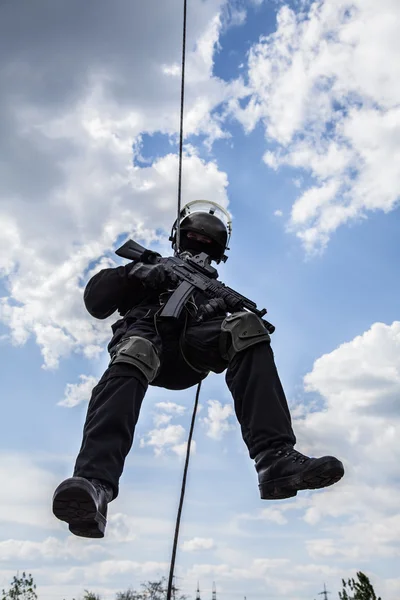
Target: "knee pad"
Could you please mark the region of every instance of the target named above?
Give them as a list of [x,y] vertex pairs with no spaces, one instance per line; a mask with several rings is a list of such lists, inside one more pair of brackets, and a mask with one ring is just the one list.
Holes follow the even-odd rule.
[[235,354],[247,348],[259,343],[270,342],[270,337],[262,321],[258,316],[251,312],[245,311],[236,313],[232,314],[226,317],[222,323],[221,327],[220,346],[221,355],[226,360],[231,361]]
[[136,367],[144,374],[149,383],[153,381],[158,373],[160,366],[160,360],[153,344],[147,339],[137,336],[132,336],[122,340],[115,348],[112,353],[110,362],[108,366],[117,363],[126,363]]

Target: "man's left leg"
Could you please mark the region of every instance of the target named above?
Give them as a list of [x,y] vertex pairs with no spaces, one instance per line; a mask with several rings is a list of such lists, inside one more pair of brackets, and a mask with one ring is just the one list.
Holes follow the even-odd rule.
[[226,377],[226,381],[234,399],[236,415],[241,426],[243,438],[248,448],[250,457],[256,461],[256,470],[258,474],[261,499],[278,499],[294,497],[300,489],[317,489],[334,484],[344,475],[344,469],[342,463],[334,457],[310,458],[293,449],[297,439],[292,428],[290,412],[275,364],[269,336],[260,319],[252,313],[244,312],[231,315],[222,322],[221,353],[229,362]]
[[226,382],[233,396],[236,415],[240,424],[243,438],[248,448],[250,458],[255,459],[264,450],[277,450],[283,446],[295,446],[296,439],[292,426],[291,417],[285,394],[276,367],[268,333],[259,319],[251,313],[236,313],[222,322],[221,351],[228,361],[228,367],[226,375]]

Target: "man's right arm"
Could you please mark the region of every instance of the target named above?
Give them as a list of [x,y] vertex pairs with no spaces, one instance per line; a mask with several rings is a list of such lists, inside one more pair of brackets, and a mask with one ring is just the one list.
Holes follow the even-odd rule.
[[127,299],[132,299],[132,306],[140,303],[148,294],[143,284],[134,278],[128,278],[128,274],[134,263],[129,264],[112,268],[104,269],[92,277],[87,284],[84,293],[84,299],[85,307],[92,316],[99,319],[105,319],[114,313],[118,309],[127,305]]

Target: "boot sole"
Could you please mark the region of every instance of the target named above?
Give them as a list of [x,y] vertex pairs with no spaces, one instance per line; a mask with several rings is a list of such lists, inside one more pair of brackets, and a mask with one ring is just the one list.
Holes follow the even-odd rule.
[[97,509],[96,503],[92,496],[93,490],[91,484],[83,478],[72,478],[59,485],[54,494],[53,499],[53,514],[59,519],[68,523],[70,532],[80,537],[99,538],[103,538],[106,525],[106,519]]
[[325,462],[307,470],[307,471],[298,473],[291,476],[259,484],[259,487],[261,499],[283,499],[293,497],[297,495],[297,491],[309,489],[318,489],[330,486],[339,481],[344,476],[344,469],[343,464],[339,461],[330,459]]

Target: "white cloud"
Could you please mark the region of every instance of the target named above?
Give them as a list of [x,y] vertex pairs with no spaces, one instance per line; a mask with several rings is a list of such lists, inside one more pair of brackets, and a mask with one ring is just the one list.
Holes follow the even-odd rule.
[[[1,299],[0,318],[10,329],[14,344],[24,344],[32,333],[42,349],[46,367],[57,367],[60,358],[68,355],[71,351],[82,352],[89,358],[99,354],[105,341],[110,337],[109,327],[115,316],[102,322],[91,318],[86,312],[82,301],[83,285],[80,280],[90,261],[97,261],[113,244],[117,235],[127,230],[127,222],[132,229],[130,235],[135,238],[150,238],[152,234],[149,228],[151,221],[166,229],[173,219],[174,176],[177,166],[176,156],[169,155],[157,161],[152,167],[141,169],[131,169],[132,178],[128,175],[113,193],[115,197],[113,206],[108,206],[107,196],[98,197],[97,202],[90,202],[88,197],[83,205],[81,219],[86,221],[86,237],[79,249],[75,251],[77,230],[73,224],[68,232],[61,213],[53,216],[51,225],[59,239],[59,251],[54,252],[52,239],[37,231],[38,238],[31,241],[29,261],[26,252],[20,260],[18,270],[8,277],[9,297]],[[220,176],[215,165],[211,163],[206,164],[196,156],[185,158],[185,169],[193,190],[205,197],[218,196],[218,180]],[[73,199],[84,195],[84,185],[77,182],[75,190],[67,193]],[[151,192],[139,190],[142,181],[150,181],[153,185]],[[95,271],[116,264],[108,261],[97,265]],[[98,172],[99,183],[109,175],[112,181],[112,174]],[[220,191],[225,194],[226,178],[222,175]],[[45,226],[46,217],[44,213],[39,230]],[[132,204],[131,193],[136,194],[136,202]],[[141,206],[145,201],[147,209],[147,216]],[[148,222],[145,228],[141,225],[144,221]]]
[[184,434],[185,430],[181,425],[170,425],[164,428],[156,429],[151,430],[148,434],[148,441],[146,445],[150,445],[161,446],[178,442]]
[[308,412],[304,403],[302,416],[294,420],[294,427],[298,440],[297,449],[313,456],[332,454],[344,461],[346,471],[343,480],[333,487],[311,495],[304,514],[305,521],[314,526],[327,518],[336,519],[338,523],[331,529],[332,535],[309,543],[310,554],[315,558],[321,547],[325,554],[354,558],[371,558],[375,556],[396,556],[400,553],[398,507],[400,500],[400,490],[397,484],[400,474],[400,455],[397,440],[400,434],[400,322],[396,321],[390,325],[376,323],[366,332],[316,360],[312,370],[304,377],[305,390],[319,393],[325,402],[322,410]]
[[158,414],[154,415],[153,420],[155,427],[158,428],[162,425],[166,425],[166,424],[170,423],[171,419],[172,419],[172,415],[161,414]]
[[[343,395],[342,391],[345,386],[345,395],[352,394],[351,402],[342,407],[351,410],[360,406],[366,406],[377,402],[378,409],[382,410],[382,404],[376,395],[399,384],[400,366],[399,348],[400,338],[400,321],[395,321],[390,325],[375,322],[368,331],[349,342],[344,343],[332,352],[321,357],[315,362],[312,372],[307,374],[304,381],[307,391],[317,391],[337,405]],[[379,347],[379,353],[375,352]]]
[[262,38],[250,50],[248,65],[248,105],[241,110],[238,100],[231,102],[231,108],[248,132],[252,130],[260,119],[264,123],[267,141],[277,142],[278,148],[265,152],[264,161],[273,169],[288,165],[309,173],[314,181],[294,203],[288,229],[296,233],[308,252],[324,249],[335,229],[348,222],[363,218],[373,210],[391,211],[398,205],[400,184],[400,110],[397,103],[400,93],[400,63],[392,58],[400,53],[399,31],[400,7],[397,0],[384,0],[378,5],[372,0],[324,0],[308,4],[308,11],[295,12],[285,4],[278,12],[276,32]]
[[76,406],[81,403],[90,400],[91,395],[93,387],[99,382],[96,378],[92,376],[87,376],[82,374],[78,377],[81,379],[81,383],[75,384],[67,384],[65,391],[65,395],[63,400],[57,403],[58,405],[68,407],[72,407]]
[[214,548],[214,540],[211,538],[202,538],[196,537],[186,541],[181,544],[181,549],[185,552],[191,552],[201,550],[208,550]]
[[287,524],[288,522],[287,518],[282,514],[282,510],[278,508],[269,508],[262,511],[263,513],[263,517],[265,520],[274,522],[281,525]]
[[99,583],[105,583],[110,580],[113,576],[134,573],[139,577],[144,577],[148,578],[157,577],[160,571],[165,572],[169,565],[163,562],[149,561],[140,562],[129,560],[107,560],[105,561],[99,561],[90,565],[79,567],[72,567],[56,574],[54,580],[59,582],[59,584],[83,583],[95,581]]
[[310,507],[310,499],[303,497],[296,497],[295,499],[284,502],[276,503],[272,506],[268,506],[254,513],[243,513],[236,515],[235,520],[238,521],[261,521],[265,520],[274,522],[281,525],[285,525],[289,522],[289,518],[285,517],[284,513],[295,511],[299,511],[304,512],[304,509]]
[[[187,442],[180,442],[185,434],[185,429],[180,425],[169,425],[166,427],[162,427],[150,430],[145,436],[140,439],[140,447],[152,446],[156,456],[161,456],[167,451],[171,451],[179,456],[183,456],[186,454]],[[196,449],[195,441],[192,441],[191,448],[191,453],[194,453]]]
[[125,514],[119,512],[117,513],[112,513],[108,516],[107,531],[107,538],[118,543],[132,541],[138,538],[138,533],[135,526],[136,520]]
[[186,410],[186,407],[173,402],[158,402],[157,404],[156,402],[156,407],[166,412],[170,412],[179,416],[183,415]]
[[380,585],[376,589],[380,589],[379,593],[382,598],[398,598],[400,593],[400,578],[395,579],[394,577],[389,579],[379,581]]
[[[110,543],[134,543],[130,546],[127,544],[126,548],[144,547],[144,544],[161,543],[161,540],[168,540],[174,523],[174,514],[164,510],[157,510],[158,498],[153,489],[149,491],[140,486],[134,481],[131,488],[125,481],[119,497],[109,505],[108,521],[106,535]],[[123,556],[126,557],[125,550]]]
[[256,570],[260,573],[266,573],[280,568],[281,567],[285,567],[290,561],[286,558],[261,558],[259,559],[255,559],[253,563]]
[[208,416],[203,418],[202,421],[207,427],[207,435],[213,439],[220,440],[224,434],[234,429],[233,424],[228,422],[229,418],[233,415],[233,409],[232,404],[226,404],[222,405],[218,400],[210,400],[208,403]]
[[[179,444],[173,445],[171,448],[172,451],[180,457],[182,458],[186,456],[188,442],[186,440],[186,442]],[[190,456],[196,453],[196,441],[192,439],[191,443],[190,452]]]
[[[173,417],[181,416],[186,412],[186,407],[176,403],[172,402],[159,402],[155,405],[157,409],[164,411],[163,413],[155,413],[153,416],[153,420],[154,424],[157,429],[164,425],[169,424]],[[171,414],[164,414],[169,413]],[[178,451],[179,454],[179,448]]]
[[[17,51],[11,37],[2,58],[3,90],[2,133],[2,156],[0,194],[0,214],[3,226],[0,266],[7,292],[0,305],[0,321],[9,328],[13,345],[23,345],[32,336],[41,349],[45,368],[56,368],[60,360],[73,352],[97,359],[110,335],[111,318],[103,322],[94,320],[86,312],[81,297],[90,274],[116,264],[107,256],[120,233],[130,235],[147,244],[160,240],[156,230],[168,231],[175,217],[178,164],[176,154],[167,154],[143,169],[131,161],[140,154],[143,133],[165,133],[175,140],[179,125],[179,80],[162,73],[162,65],[174,65],[179,55],[177,22],[170,23],[171,6],[154,9],[147,2],[139,16],[125,3],[121,9],[96,8],[96,27],[73,25],[74,53],[70,47],[72,18],[60,29],[60,17],[53,9],[31,15],[43,26],[32,45],[31,30],[19,22],[18,12],[10,5],[2,16],[10,32],[18,26],[19,42]],[[213,55],[221,25],[219,17],[222,1],[196,2],[191,7],[193,23],[188,39],[188,66],[185,133],[203,133],[211,140],[224,135],[218,120],[211,115],[211,109],[236,90],[212,76]],[[202,160],[187,146],[184,159],[183,197],[186,202],[199,197],[210,197],[227,207],[227,179],[214,162]],[[69,8],[71,14],[81,6],[73,3]],[[127,59],[140,53],[141,61]],[[109,54],[106,38],[115,50]],[[148,30],[148,23],[154,28],[152,36]],[[150,39],[159,39],[157,44],[150,43]],[[57,80],[58,86],[46,86]]]
[[6,524],[12,523],[50,529],[60,529],[59,521],[54,517],[49,509],[49,503],[55,488],[59,482],[51,473],[38,465],[32,457],[24,453],[19,454],[3,452],[0,457],[0,477],[2,481],[7,482],[0,497],[0,521]]
[[79,542],[78,538],[69,535],[65,540],[62,541],[54,537],[49,537],[39,542],[12,539],[6,540],[0,542],[0,561],[14,561],[15,563],[27,561],[56,561],[60,559],[73,559],[82,561],[86,561],[94,557],[99,557],[109,553],[108,549],[98,544],[91,544],[83,546]]

